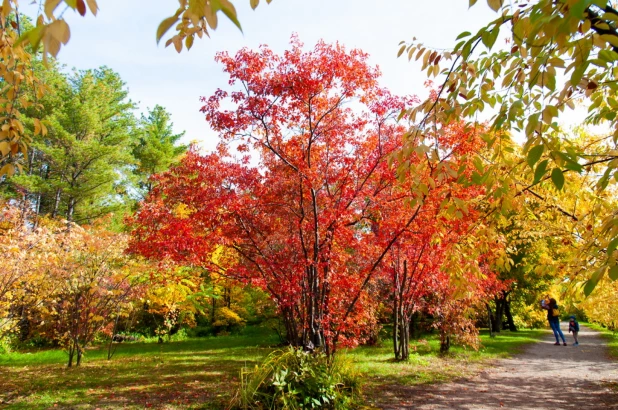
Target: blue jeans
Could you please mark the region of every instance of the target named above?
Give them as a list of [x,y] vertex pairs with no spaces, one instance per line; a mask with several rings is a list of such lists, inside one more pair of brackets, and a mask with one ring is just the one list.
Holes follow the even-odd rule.
[[550,326],[553,331],[557,343],[561,342],[559,341],[559,335],[563,343],[566,343],[564,335],[560,328],[560,324],[559,320],[549,320],[549,322]]

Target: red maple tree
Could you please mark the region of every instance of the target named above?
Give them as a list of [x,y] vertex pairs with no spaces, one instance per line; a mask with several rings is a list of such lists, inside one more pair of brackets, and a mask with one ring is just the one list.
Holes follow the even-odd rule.
[[[199,265],[267,290],[279,307],[290,344],[307,347],[322,346],[330,355],[338,344],[353,345],[361,340],[368,326],[374,323],[375,299],[367,291],[372,279],[389,265],[384,262],[395,244],[414,226],[420,230],[431,226],[431,217],[422,217],[425,207],[442,208],[449,205],[448,191],[439,187],[457,183],[456,170],[472,143],[473,132],[462,127],[447,130],[438,137],[420,139],[415,172],[396,172],[411,165],[393,155],[401,150],[401,137],[409,127],[396,120],[402,109],[415,101],[413,97],[399,98],[378,85],[379,71],[368,65],[366,53],[320,42],[311,51],[303,51],[303,44],[293,37],[290,49],[279,56],[263,45],[258,51],[242,49],[233,57],[221,52],[216,58],[230,78],[230,91],[219,90],[204,100],[203,112],[211,127],[221,135],[216,153],[202,155],[192,148],[180,164],[156,178],[157,184],[134,218],[132,250],[146,256]],[[437,152],[428,155],[429,146]]]

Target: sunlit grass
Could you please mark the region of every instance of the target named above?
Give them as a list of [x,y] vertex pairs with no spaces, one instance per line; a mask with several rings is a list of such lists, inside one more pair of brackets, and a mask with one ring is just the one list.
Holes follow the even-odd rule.
[[[10,403],[6,408],[21,409],[74,408],[78,409],[111,408],[219,409],[223,409],[238,388],[238,378],[241,367],[252,366],[262,360],[280,341],[269,329],[251,328],[243,335],[196,339],[161,344],[151,343],[138,343],[120,344],[112,360],[108,362],[106,346],[88,350],[81,368],[66,369],[66,354],[60,350],[14,353],[0,356],[0,401]],[[390,340],[385,340],[377,347],[362,347],[345,353],[355,364],[366,380],[368,395],[379,394],[379,386],[390,384],[413,384],[439,382],[472,374],[483,360],[506,356],[514,353],[524,344],[537,340],[542,331],[522,331],[514,333],[505,332],[492,339],[482,333],[483,348],[477,351],[454,346],[450,355],[440,356],[438,342],[435,336],[427,335],[423,341],[411,341],[412,358],[406,363],[394,362]]]
[[267,329],[256,332],[254,328],[246,335],[194,339],[161,344],[143,343],[120,344],[112,360],[108,362],[106,346],[87,350],[82,367],[70,369],[66,368],[67,355],[61,350],[51,350],[0,355],[0,400],[11,404],[9,408],[21,409],[68,408],[143,408],[148,407],[172,409],[199,408],[224,408],[236,389],[238,375],[242,366],[256,364],[273,349],[270,347],[278,343],[278,338]]
[[389,339],[384,340],[379,346],[371,347],[362,347],[346,352],[354,361],[359,369],[366,377],[370,388],[376,388],[382,384],[402,384],[406,385],[439,382],[470,375],[477,371],[479,363],[492,359],[508,357],[520,351],[522,347],[539,339],[547,331],[541,330],[521,330],[517,332],[503,331],[492,339],[486,331],[481,332],[481,346],[478,351],[458,346],[452,346],[448,355],[439,355],[439,341],[437,336],[429,335],[420,340],[411,340],[411,356],[409,361],[403,362],[397,362],[393,360],[392,343]]

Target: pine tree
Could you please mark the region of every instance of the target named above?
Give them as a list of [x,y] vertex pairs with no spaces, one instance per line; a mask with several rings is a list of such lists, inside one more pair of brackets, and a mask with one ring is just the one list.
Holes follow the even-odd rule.
[[148,109],[148,116],[142,115],[137,132],[133,154],[137,163],[137,166],[134,171],[138,179],[138,183],[140,194],[142,197],[152,189],[152,181],[150,181],[150,176],[167,170],[172,163],[187,150],[187,145],[175,145],[184,135],[184,131],[178,134],[174,134],[173,129],[173,123],[170,122],[170,115],[162,106],[156,105],[152,110]]
[[39,136],[34,140],[26,173],[12,178],[12,184],[28,194],[24,196],[28,198],[38,213],[60,216],[77,223],[84,222],[126,206],[129,201],[128,191],[132,177],[131,168],[135,162],[131,153],[135,128],[135,119],[131,111],[136,107],[128,98],[128,92],[119,75],[107,67],[93,70],[76,71],[68,75],[57,72],[46,73],[50,91],[43,102],[48,132],[45,137]]

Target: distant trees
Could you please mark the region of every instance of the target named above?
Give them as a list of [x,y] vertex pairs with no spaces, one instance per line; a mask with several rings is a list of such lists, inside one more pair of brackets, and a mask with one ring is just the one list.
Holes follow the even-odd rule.
[[[135,104],[130,101],[125,85],[118,74],[107,67],[63,74],[54,66],[39,68],[48,86],[48,92],[40,101],[38,113],[46,125],[46,134],[37,133],[29,147],[24,172],[4,180],[1,184],[4,196],[15,198],[33,209],[36,215],[46,215],[63,218],[70,222],[88,223],[108,213],[127,208],[151,188],[150,176],[167,169],[187,148],[177,143],[184,133],[173,134],[170,116],[163,107],[157,106],[139,121],[134,118]],[[26,119],[30,127],[37,128],[39,123]]]
[[126,191],[124,179],[130,176],[132,135],[134,124],[132,113],[135,105],[128,100],[124,84],[118,75],[108,68],[77,72],[67,75],[56,73],[48,76],[51,91],[42,102],[48,112],[44,117],[48,131],[46,136],[35,139],[29,153],[28,165],[24,174],[12,178],[13,185],[24,192],[25,197],[33,206],[37,214],[48,214],[52,217],[61,216],[70,222],[84,223],[106,214],[118,208]]
[[[112,320],[141,307],[137,296],[144,279],[142,273],[149,265],[125,254],[126,237],[109,231],[123,229],[117,224],[123,217],[105,218],[112,212],[126,213],[149,188],[151,175],[163,171],[179,157],[186,148],[177,143],[184,133],[173,134],[169,115],[162,106],[157,106],[139,121],[134,117],[135,105],[129,98],[127,88],[118,74],[107,67],[64,73],[53,60],[46,67],[35,57],[27,56],[31,65],[27,74],[46,84],[45,93],[41,93],[29,83],[19,84],[20,110],[13,125],[21,134],[5,133],[14,141],[6,145],[0,134],[0,150],[10,152],[0,165],[6,170],[0,173],[0,295],[0,338],[7,338],[16,343],[24,343],[36,338],[65,347],[69,354],[68,366],[81,363],[84,348],[111,325]],[[7,172],[4,165],[17,166],[22,172]],[[3,77],[17,75],[22,71],[4,71]],[[9,25],[10,18],[3,16],[2,21]],[[15,70],[23,70],[22,65],[16,63]],[[0,27],[3,34],[10,28]]]

